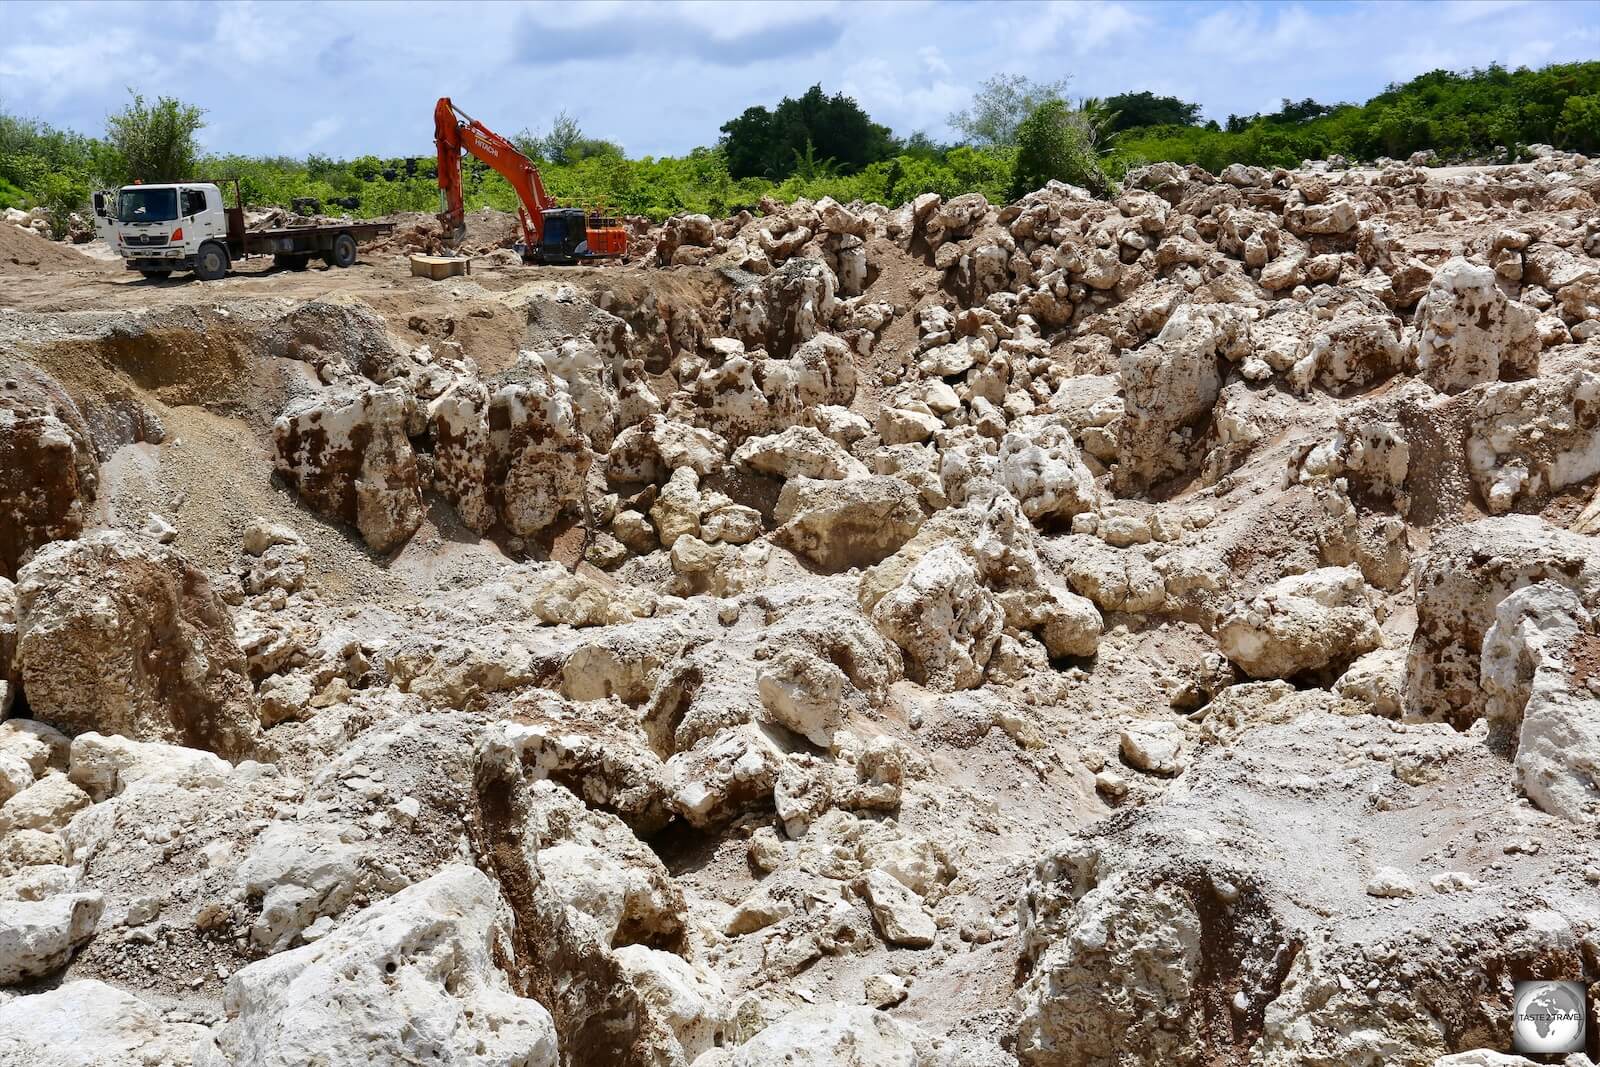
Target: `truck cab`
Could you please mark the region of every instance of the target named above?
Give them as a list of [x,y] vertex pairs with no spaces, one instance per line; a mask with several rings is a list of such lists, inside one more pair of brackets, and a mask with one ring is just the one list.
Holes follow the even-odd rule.
[[226,275],[230,261],[230,231],[228,214],[220,188],[214,183],[175,183],[171,184],[137,184],[121,187],[113,198],[96,196],[97,229],[100,219],[109,220],[113,247],[124,257],[127,268],[153,278],[165,278],[176,270],[189,270],[208,281]]

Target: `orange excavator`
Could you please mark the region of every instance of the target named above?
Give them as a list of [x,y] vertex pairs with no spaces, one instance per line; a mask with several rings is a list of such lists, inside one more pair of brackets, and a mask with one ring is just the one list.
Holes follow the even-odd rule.
[[627,255],[628,234],[621,220],[578,208],[557,206],[545,190],[537,166],[508,141],[456,107],[449,98],[440,98],[435,109],[435,136],[438,159],[438,179],[443,209],[437,216],[449,242],[457,245],[466,236],[460,161],[462,152],[469,152],[505,177],[520,199],[519,215],[525,241],[517,247],[525,263],[570,264]]

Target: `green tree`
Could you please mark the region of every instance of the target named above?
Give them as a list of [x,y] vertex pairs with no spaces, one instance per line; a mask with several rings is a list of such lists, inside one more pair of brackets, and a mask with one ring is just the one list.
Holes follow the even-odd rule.
[[778,181],[792,174],[797,159],[806,158],[809,143],[813,157],[832,160],[842,174],[853,175],[869,165],[893,157],[898,149],[888,128],[874,122],[853,98],[840,94],[828,95],[816,84],[798,98],[784,97],[773,111],[754,106],[721,127],[723,136],[719,144],[728,159],[730,174],[735,178],[762,177]]
[[1309,97],[1297,102],[1287,98],[1282,98],[1280,111],[1271,117],[1276,121],[1287,123],[1295,123],[1307,121],[1330,113],[1338,106],[1322,104]]
[[371,182],[376,180],[383,168],[382,162],[375,156],[369,154],[357,158],[349,163],[349,169],[355,178],[361,182]]
[[1178,126],[1196,126],[1200,120],[1201,105],[1185,102],[1172,96],[1158,96],[1148,91],[1124,93],[1106,98],[1104,102],[1107,109],[1117,114],[1109,132],[1115,133],[1134,128],[1171,125]]
[[553,118],[550,130],[542,140],[542,157],[554,163],[565,164],[577,161],[574,152],[576,148],[584,139],[583,133],[576,119],[563,109]]
[[969,106],[950,115],[947,121],[976,146],[1010,146],[1018,143],[1020,124],[1041,105],[1050,100],[1064,101],[1068,77],[1052,82],[1035,82],[1021,74],[997,74],[983,81]]
[[1582,151],[1591,151],[1600,146],[1600,95],[1569,96],[1565,101],[1557,128],[1557,135],[1562,146]]
[[130,90],[133,100],[122,112],[107,118],[107,140],[113,146],[120,161],[119,181],[170,182],[195,177],[198,148],[195,134],[204,126],[204,110],[170,97],[160,97],[153,106],[147,105],[142,95]]
[[1099,120],[1091,109],[1071,109],[1064,100],[1052,99],[1037,106],[1020,125],[1017,132],[1017,152],[1009,194],[1014,200],[1054,179],[1082,186],[1100,195],[1111,188],[1094,147],[1093,133]]
[[765,106],[753,106],[721,126],[721,137],[719,145],[728,163],[730,175],[735,178],[765,177],[775,157],[773,121],[772,113]]
[[938,159],[944,156],[948,150],[946,146],[942,146],[936,142],[924,131],[918,130],[907,137],[901,147],[900,155],[923,159]]
[[524,156],[536,162],[542,161],[544,157],[544,139],[529,128],[525,127],[508,138],[516,149]]
[[622,145],[602,139],[585,137],[577,140],[566,150],[567,162],[574,163],[593,158],[605,158],[622,159],[625,155]]

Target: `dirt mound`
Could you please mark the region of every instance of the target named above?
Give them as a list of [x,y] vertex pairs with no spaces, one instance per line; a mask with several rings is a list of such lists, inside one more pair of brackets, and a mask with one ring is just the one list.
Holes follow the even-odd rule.
[[104,265],[73,250],[70,246],[52,241],[14,225],[0,225],[0,274],[23,273],[40,270],[54,272],[82,269],[103,269]]
[[[468,255],[479,255],[505,248],[511,248],[523,237],[517,215],[487,208],[466,213],[466,236],[456,251]],[[418,212],[404,212],[384,217],[381,221],[394,222],[396,229],[392,235],[369,246],[374,251],[441,253],[448,251],[437,216]]]

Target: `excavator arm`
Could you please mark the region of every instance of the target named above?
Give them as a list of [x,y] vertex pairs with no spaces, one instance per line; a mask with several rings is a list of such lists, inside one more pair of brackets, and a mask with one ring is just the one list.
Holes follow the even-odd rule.
[[443,208],[438,217],[449,241],[458,243],[465,238],[465,219],[460,161],[462,152],[469,152],[503,176],[517,193],[520,202],[519,215],[528,249],[538,248],[543,238],[544,211],[553,205],[543,186],[537,167],[512,144],[454,106],[449,98],[439,98],[435,111],[438,185],[441,189]]

